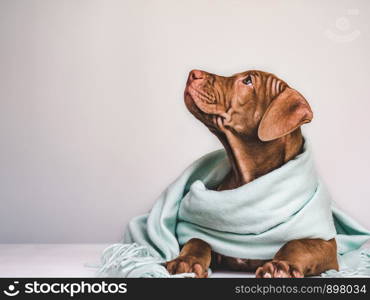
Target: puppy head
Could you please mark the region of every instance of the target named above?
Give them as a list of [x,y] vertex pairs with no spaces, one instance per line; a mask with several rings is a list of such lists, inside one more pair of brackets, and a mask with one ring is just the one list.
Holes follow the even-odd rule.
[[277,139],[294,131],[303,124],[311,121],[313,116],[310,106],[302,95],[273,74],[255,70],[239,73],[229,77],[224,77],[198,70],[192,70],[189,75],[184,94],[185,103],[190,112],[213,132],[222,132],[226,130],[249,137],[255,137],[263,141],[269,141]]

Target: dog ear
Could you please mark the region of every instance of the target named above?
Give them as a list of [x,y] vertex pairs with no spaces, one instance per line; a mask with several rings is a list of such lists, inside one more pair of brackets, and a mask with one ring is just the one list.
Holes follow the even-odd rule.
[[258,129],[258,136],[261,141],[270,141],[286,135],[292,132],[305,123],[309,123],[313,117],[312,111],[307,101],[300,93],[288,87],[274,99],[272,101],[263,116]]

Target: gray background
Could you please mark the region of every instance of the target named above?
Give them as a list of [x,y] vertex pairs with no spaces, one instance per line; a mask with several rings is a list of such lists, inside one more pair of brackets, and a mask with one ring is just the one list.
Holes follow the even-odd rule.
[[275,73],[303,94],[312,105],[315,115],[313,122],[303,128],[314,147],[317,164],[335,199],[347,212],[369,228],[370,117],[370,34],[369,29],[370,1],[238,1],[234,0],[190,1],[72,1],[0,0],[0,242],[107,242],[118,241],[128,219],[149,210],[159,193],[192,161],[207,152],[221,147],[215,137],[186,111],[182,98],[185,81],[190,68],[198,68],[225,75],[256,68]]

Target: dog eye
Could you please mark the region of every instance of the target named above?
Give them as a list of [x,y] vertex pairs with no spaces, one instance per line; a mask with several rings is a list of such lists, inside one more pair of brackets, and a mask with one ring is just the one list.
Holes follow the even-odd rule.
[[246,85],[252,85],[253,83],[251,77],[252,76],[247,76],[242,82]]

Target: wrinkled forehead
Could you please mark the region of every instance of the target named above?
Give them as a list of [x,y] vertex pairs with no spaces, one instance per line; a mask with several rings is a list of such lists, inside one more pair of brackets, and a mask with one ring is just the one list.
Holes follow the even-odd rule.
[[248,70],[243,72],[237,73],[231,76],[231,77],[238,78],[243,78],[249,75],[264,78],[271,76],[277,78],[274,74],[258,70]]
[[253,83],[258,86],[266,86],[266,88],[270,87],[271,85],[281,87],[287,87],[289,86],[286,82],[275,75],[274,74],[258,70],[249,70],[247,71],[235,74],[232,77],[235,81],[242,78],[246,78],[247,76],[251,76],[253,80]]

